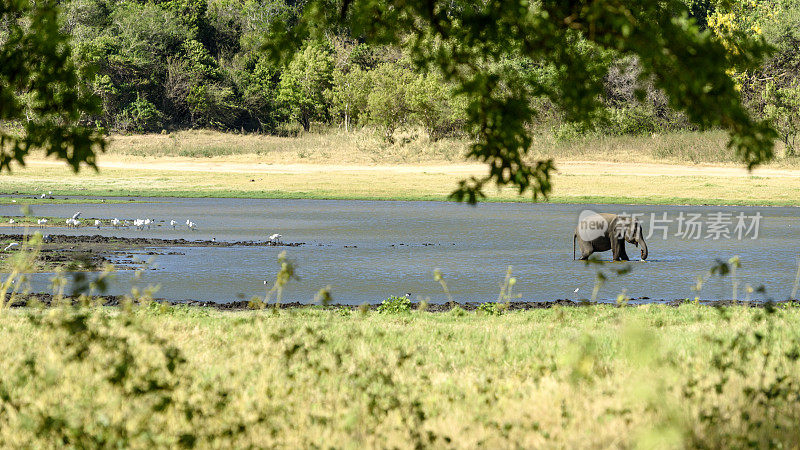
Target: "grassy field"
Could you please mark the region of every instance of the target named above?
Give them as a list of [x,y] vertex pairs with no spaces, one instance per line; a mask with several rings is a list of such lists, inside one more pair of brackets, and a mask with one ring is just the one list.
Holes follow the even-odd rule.
[[[152,162],[108,164],[97,173],[88,170],[76,175],[61,165],[31,163],[27,169],[0,175],[0,192],[34,193],[51,190],[58,195],[157,196],[283,198],[370,199],[379,200],[445,200],[461,179],[486,173],[483,165],[387,166],[267,165],[237,163],[157,160]],[[800,173],[787,175],[775,170],[766,175],[749,176],[738,172],[737,168],[729,168],[717,174],[709,167],[710,175],[703,175],[705,168],[695,168],[696,172],[686,176],[659,166],[651,174],[634,174],[643,170],[641,166],[616,166],[612,164],[596,169],[588,165],[574,165],[564,162],[554,180],[554,188],[550,201],[580,203],[705,204],[800,205]],[[514,190],[489,188],[486,192],[490,201],[528,201],[529,197],[520,197]],[[11,204],[9,200],[0,200],[0,204]]]
[[796,448],[800,435],[795,419],[800,415],[799,308],[770,310],[736,307],[717,309],[689,304],[676,308],[658,306],[562,308],[491,315],[456,310],[439,314],[420,312],[388,314],[310,309],[229,313],[152,304],[144,307],[113,309],[0,310],[4,332],[0,345],[0,447],[173,447],[416,448],[433,446],[447,448],[678,448],[773,447]]
[[[462,179],[487,174],[486,165],[464,161],[461,155],[467,143],[460,141],[421,142],[387,145],[367,132],[307,134],[297,138],[224,134],[204,130],[163,135],[114,136],[108,153],[100,157],[100,172],[85,170],[76,176],[63,164],[33,156],[27,167],[0,174],[0,192],[38,195],[51,191],[56,195],[155,196],[408,200],[445,200]],[[721,133],[701,133],[678,133],[666,136],[608,137],[561,142],[545,135],[538,137],[533,149],[536,157],[554,157],[558,168],[550,201],[578,203],[785,205],[800,205],[800,170],[795,159],[781,159],[774,164],[750,173],[731,161]],[[488,201],[528,201],[530,197],[520,197],[514,190],[487,188]],[[716,153],[715,163],[687,164],[711,160]],[[10,204],[10,198],[0,198],[0,204]]]

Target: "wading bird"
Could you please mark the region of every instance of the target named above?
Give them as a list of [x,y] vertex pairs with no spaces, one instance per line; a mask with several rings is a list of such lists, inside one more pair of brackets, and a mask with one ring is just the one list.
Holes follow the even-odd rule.
[[279,243],[281,238],[282,238],[282,235],[275,233],[269,237],[269,241],[272,243]]
[[174,220],[170,220],[170,226],[174,229],[176,228],[177,222]]
[[75,213],[72,217],[73,220],[78,218],[81,214],[80,210],[79,212]]
[[114,218],[111,222],[111,223],[114,228],[118,228],[120,224],[120,221],[116,218]]
[[13,218],[9,220],[9,223],[12,229],[13,228],[15,227],[15,221]]
[[12,242],[5,247],[3,251],[7,251],[12,248],[18,245],[20,245],[16,242]]
[[94,224],[97,229],[100,229],[101,227],[101,222],[100,220],[96,220],[95,219]]

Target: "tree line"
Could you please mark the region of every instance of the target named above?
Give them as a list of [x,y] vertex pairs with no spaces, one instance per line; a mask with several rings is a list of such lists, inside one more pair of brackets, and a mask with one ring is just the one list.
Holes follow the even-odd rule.
[[189,0],[145,1],[73,0],[64,4],[64,30],[72,36],[76,62],[87,70],[82,81],[102,100],[102,113],[91,118],[106,129],[124,132],[146,132],[197,127],[290,134],[298,126],[308,131],[313,122],[336,123],[347,129],[357,125],[373,125],[380,128],[390,140],[396,128],[409,124],[422,127],[434,138],[460,133],[464,125],[464,105],[436,72],[416,74],[407,56],[396,47],[370,47],[344,34],[331,35],[329,39],[305,42],[286,67],[275,62],[261,49],[271,30],[297,19],[297,8],[285,0]]
[[[302,5],[291,0],[155,0],[143,1],[73,0],[63,3],[63,30],[71,36],[76,63],[84,69],[82,82],[102,100],[102,111],[91,119],[106,129],[123,132],[148,132],[197,127],[285,134],[319,123],[338,125],[348,130],[354,126],[372,125],[391,140],[396,129],[406,126],[421,127],[432,139],[465,134],[467,101],[434,67],[425,72],[415,71],[409,52],[396,45],[366,45],[346,29],[326,30],[324,38],[302,42],[287,65],[278,64],[263,50],[272,32],[298,20]],[[800,7],[793,1],[755,3],[736,2],[724,9],[710,1],[689,3],[692,17],[706,31],[716,34],[733,52],[742,34],[763,39],[777,49],[758,71],[736,74],[746,105],[755,115],[772,119],[782,132],[782,139],[792,149],[798,124],[797,53]],[[637,59],[578,45],[585,55],[611,67],[602,77],[602,109],[589,121],[572,121],[543,96],[530,96],[536,113],[533,126],[544,126],[566,137],[592,129],[611,134],[643,133],[696,128],[683,114],[670,107],[667,96],[642,74]],[[490,63],[545,84],[559,75],[552,65],[520,57]]]

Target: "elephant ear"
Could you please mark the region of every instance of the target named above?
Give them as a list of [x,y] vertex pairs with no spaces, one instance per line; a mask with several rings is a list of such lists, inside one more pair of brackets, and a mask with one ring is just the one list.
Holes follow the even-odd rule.
[[620,218],[621,221],[624,225],[624,237],[626,241],[631,242],[636,236],[638,224],[637,220],[629,216],[625,216]]

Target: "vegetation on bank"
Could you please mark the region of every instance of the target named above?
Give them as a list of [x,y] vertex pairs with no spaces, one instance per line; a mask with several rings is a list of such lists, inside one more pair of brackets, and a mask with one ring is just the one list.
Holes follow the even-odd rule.
[[800,333],[795,325],[800,318],[800,309],[712,308],[687,304],[676,308],[664,306],[567,308],[495,314],[454,310],[448,313],[297,310],[223,313],[210,310],[153,304],[119,309],[83,308],[2,310],[4,333],[0,348],[4,369],[0,374],[0,444],[4,446],[150,447],[154,446],[361,447],[399,448],[438,447],[790,447],[800,439],[796,422],[800,392]]
[[[396,142],[388,143],[381,136],[380,132],[372,127],[362,127],[346,132],[342,128],[329,127],[314,132],[302,133],[295,137],[284,137],[247,133],[243,134],[210,130],[191,130],[160,134],[118,134],[111,136],[104,159],[170,157],[183,158],[241,160],[263,163],[408,164],[437,163],[465,163],[470,140],[463,138],[429,139],[422,129],[416,128],[398,132]],[[550,158],[560,161],[581,160],[618,162],[696,164],[706,163],[734,165],[738,163],[734,149],[726,147],[727,135],[720,131],[677,131],[639,135],[607,135],[599,133],[580,135],[561,135],[542,128],[531,135],[530,160]],[[784,147],[778,145],[776,158],[769,167],[800,167],[800,157],[786,156]]]

